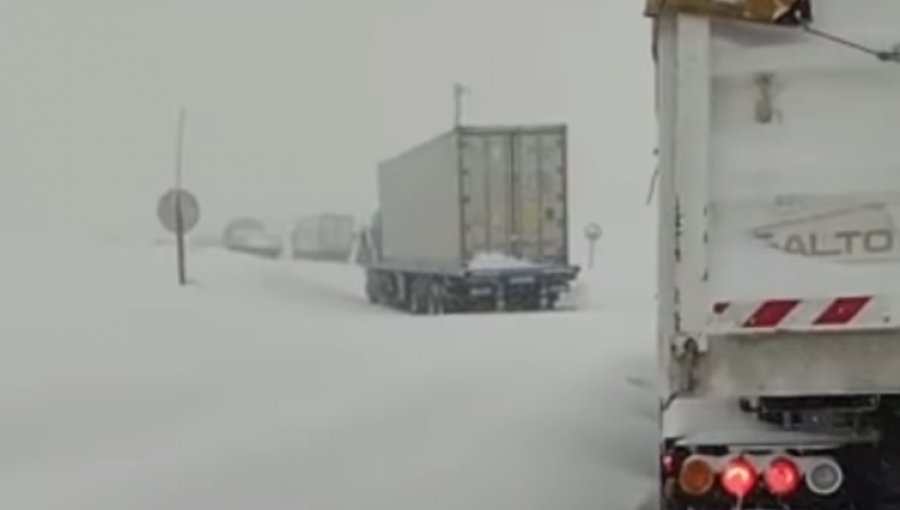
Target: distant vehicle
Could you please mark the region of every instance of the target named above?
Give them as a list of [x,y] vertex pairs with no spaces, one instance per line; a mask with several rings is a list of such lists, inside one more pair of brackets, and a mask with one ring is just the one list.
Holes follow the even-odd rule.
[[660,509],[667,510],[783,509],[900,509],[900,245],[897,241],[900,210],[897,131],[900,126],[900,34],[900,2],[894,0],[845,1],[841,0],[647,0],[654,19],[654,46],[659,132],[657,316],[661,414]]
[[279,235],[268,232],[264,222],[254,218],[239,218],[229,223],[223,234],[223,244],[227,249],[240,252],[271,258],[279,258],[283,252],[284,248],[283,239]]
[[292,256],[297,259],[304,259],[348,262],[352,252],[356,234],[355,220],[352,216],[337,214],[320,214],[304,218],[295,223],[292,229],[290,237]]
[[580,270],[568,262],[567,127],[560,125],[504,127],[459,127],[378,165],[379,210],[360,240],[356,261],[366,268],[366,291],[370,301],[404,309],[417,314],[474,311],[552,309]]

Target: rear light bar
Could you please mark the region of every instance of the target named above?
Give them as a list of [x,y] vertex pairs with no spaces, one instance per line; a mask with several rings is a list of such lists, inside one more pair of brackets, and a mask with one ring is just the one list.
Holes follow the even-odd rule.
[[838,463],[830,457],[809,456],[799,457],[781,454],[765,455],[738,455],[716,456],[696,454],[688,456],[679,465],[675,456],[665,452],[661,460],[664,476],[674,478],[680,491],[687,496],[700,497],[712,492],[717,483],[728,494],[739,500],[747,498],[757,490],[761,490],[773,496],[781,498],[793,496],[804,482],[812,494],[824,497],[832,495],[840,489],[844,481],[844,474]]

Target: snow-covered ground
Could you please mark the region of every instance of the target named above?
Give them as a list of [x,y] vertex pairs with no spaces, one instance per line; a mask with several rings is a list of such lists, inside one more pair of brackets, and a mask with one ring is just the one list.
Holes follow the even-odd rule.
[[[0,369],[0,508],[37,509],[308,510],[541,510],[632,509],[652,491],[656,428],[654,395],[629,381],[651,373],[653,326],[650,307],[600,307],[580,312],[432,317],[410,317],[370,306],[361,295],[361,273],[352,266],[265,260],[209,248],[192,252],[188,261],[193,285],[177,289],[170,247],[135,244],[31,243],[5,249],[0,270],[0,339],[4,352]],[[588,296],[589,282],[578,291]]]

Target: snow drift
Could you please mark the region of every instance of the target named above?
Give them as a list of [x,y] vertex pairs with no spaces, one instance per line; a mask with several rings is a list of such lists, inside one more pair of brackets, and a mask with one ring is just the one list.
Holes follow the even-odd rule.
[[653,393],[627,381],[651,373],[652,325],[646,310],[445,317],[411,317],[368,306],[361,296],[356,267],[334,264],[305,264],[259,259],[212,249],[191,252],[188,262],[193,285],[177,289],[170,247],[95,244],[23,245],[7,253],[0,269],[0,302],[5,312],[0,331],[4,349],[0,380],[3,421],[0,496],[3,508],[56,509],[281,509],[350,510],[635,508],[653,489],[656,425]]

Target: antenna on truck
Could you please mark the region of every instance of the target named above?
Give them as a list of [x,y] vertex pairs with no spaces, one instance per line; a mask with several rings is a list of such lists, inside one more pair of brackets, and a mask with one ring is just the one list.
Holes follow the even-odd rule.
[[463,96],[470,92],[470,88],[458,82],[453,85],[454,115],[454,127],[456,128],[460,126],[462,122],[463,106]]
[[802,25],[804,31],[812,35],[846,47],[852,49],[871,55],[883,62],[896,62],[900,63],[900,43],[889,50],[882,50],[866,46],[862,44],[816,28],[811,26],[808,22]]

